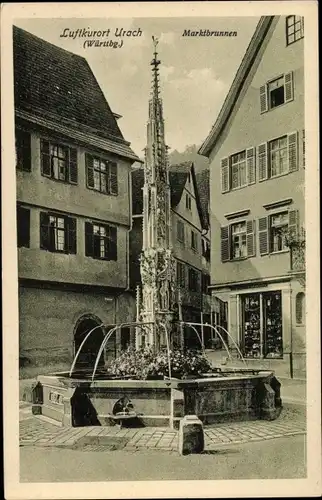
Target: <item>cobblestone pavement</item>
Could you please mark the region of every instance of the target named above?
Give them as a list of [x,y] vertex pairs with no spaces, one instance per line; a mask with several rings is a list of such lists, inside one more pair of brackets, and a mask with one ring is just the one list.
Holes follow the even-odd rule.
[[[21,402],[20,409],[20,446],[49,446],[79,449],[90,451],[105,449],[115,450],[120,449],[128,451],[137,451],[141,449],[160,451],[174,452],[178,446],[178,432],[167,428],[121,428],[117,426],[109,427],[95,427],[67,428],[56,425],[50,420],[45,417],[32,415],[30,405]],[[294,409],[284,409],[280,417],[274,421],[258,420],[254,421],[223,423],[205,427],[205,452],[216,449],[227,445],[264,440],[300,434],[304,434],[306,430],[305,414]]]

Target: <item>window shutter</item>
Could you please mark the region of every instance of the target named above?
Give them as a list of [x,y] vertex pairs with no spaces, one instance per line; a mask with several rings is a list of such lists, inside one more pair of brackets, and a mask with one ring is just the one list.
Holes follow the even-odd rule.
[[41,140],[41,172],[43,176],[51,177],[51,163],[50,150],[49,141],[43,140]]
[[93,256],[93,227],[92,223],[88,222],[85,222],[85,256]]
[[69,254],[76,254],[77,252],[77,220],[74,218],[66,217],[65,222],[67,229],[68,233],[67,238],[67,250]]
[[284,75],[285,96],[285,102],[289,102],[293,100],[293,72],[289,72]]
[[110,183],[109,187],[110,191],[110,194],[118,195],[118,187],[117,168],[117,163],[113,162],[110,162],[109,165]]
[[43,249],[48,250],[50,247],[50,241],[49,222],[49,216],[48,214],[44,212],[40,212],[40,248]]
[[186,269],[184,264],[181,264],[181,281],[180,283],[182,288],[185,288],[185,280],[186,282],[185,276],[186,272],[185,271]]
[[297,210],[290,210],[289,213],[289,223],[288,227],[289,233],[291,237],[295,238],[298,236],[299,232],[299,211]]
[[18,206],[17,209],[17,243],[18,247],[25,247],[30,248],[30,210],[26,208]]
[[259,247],[260,253],[261,255],[268,254],[269,252],[269,240],[268,236],[269,234],[268,221],[268,217],[266,216],[267,217],[260,218],[258,222],[259,232]]
[[90,188],[94,188],[94,173],[93,162],[93,158],[91,155],[87,154],[86,155],[86,167],[87,183],[87,187]]
[[109,249],[108,256],[109,260],[117,261],[117,227],[109,226]]
[[77,149],[75,148],[70,148],[69,151],[69,182],[72,183],[77,184],[78,180],[78,175],[77,156]]
[[297,170],[298,170],[298,136],[297,132],[293,132],[293,133],[288,134],[288,158],[289,172],[293,172]]
[[268,99],[267,86],[266,84],[260,87],[260,112],[263,113],[268,111]]
[[267,143],[263,143],[258,146],[258,159],[259,177],[259,181],[267,180],[268,176],[267,153]]
[[226,157],[221,160],[221,183],[222,193],[228,192],[229,190],[229,161],[228,157]]
[[256,253],[255,248],[255,221],[249,220],[251,221],[247,221],[246,226],[247,249],[247,256],[250,257],[255,256]]
[[225,227],[221,227],[221,258],[222,262],[226,262],[230,259],[230,255],[229,234],[229,226],[223,226]]
[[252,148],[248,148],[246,151],[247,174],[248,178],[248,184],[254,184],[256,181],[256,162],[255,149],[253,146]]
[[16,143],[17,167],[25,171],[31,171],[31,138],[30,133],[22,130],[16,130]]

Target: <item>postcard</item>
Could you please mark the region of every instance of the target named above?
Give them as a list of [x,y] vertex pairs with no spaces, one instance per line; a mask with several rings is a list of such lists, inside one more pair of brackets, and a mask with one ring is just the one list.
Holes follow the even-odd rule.
[[2,122],[3,250],[5,495],[7,499],[293,497],[321,494],[321,459],[319,293],[319,217],[317,3],[312,1],[259,2],[211,2],[74,3],[2,4]]

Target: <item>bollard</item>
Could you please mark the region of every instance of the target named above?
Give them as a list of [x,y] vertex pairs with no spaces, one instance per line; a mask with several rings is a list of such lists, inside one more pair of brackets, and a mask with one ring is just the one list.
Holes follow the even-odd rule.
[[178,450],[180,455],[192,454],[201,453],[204,449],[204,437],[203,424],[199,418],[195,415],[187,415],[180,421],[179,434],[179,441]]

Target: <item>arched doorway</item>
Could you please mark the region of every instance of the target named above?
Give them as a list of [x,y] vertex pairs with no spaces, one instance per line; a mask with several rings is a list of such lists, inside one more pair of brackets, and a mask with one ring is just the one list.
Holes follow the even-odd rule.
[[[83,346],[76,363],[76,369],[89,370],[94,367],[98,352],[104,338],[104,328],[98,326],[103,323],[100,319],[93,315],[87,315],[81,317],[77,322],[74,331],[74,356],[78,351],[79,347],[90,330],[96,328],[87,339]],[[104,351],[99,359],[99,366],[104,366]]]

